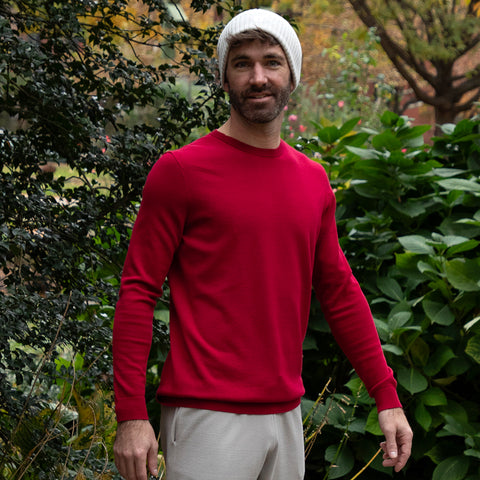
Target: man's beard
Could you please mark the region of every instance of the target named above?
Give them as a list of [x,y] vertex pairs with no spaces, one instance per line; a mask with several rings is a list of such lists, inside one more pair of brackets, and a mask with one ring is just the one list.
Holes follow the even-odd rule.
[[[290,82],[283,88],[277,89],[267,85],[261,88],[252,87],[243,92],[240,92],[230,89],[229,93],[230,103],[233,109],[248,121],[252,123],[263,124],[268,123],[277,118],[284,109],[288,102],[291,90]],[[265,92],[268,93],[274,100],[273,106],[265,105],[256,105],[249,102],[249,96]]]

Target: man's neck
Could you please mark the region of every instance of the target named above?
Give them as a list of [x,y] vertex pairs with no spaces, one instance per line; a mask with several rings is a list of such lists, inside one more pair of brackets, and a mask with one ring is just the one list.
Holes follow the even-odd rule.
[[263,124],[251,123],[235,115],[231,115],[227,122],[218,129],[222,133],[244,143],[257,148],[274,149],[278,147],[281,139],[280,137],[281,127],[283,119],[283,114],[271,122]]

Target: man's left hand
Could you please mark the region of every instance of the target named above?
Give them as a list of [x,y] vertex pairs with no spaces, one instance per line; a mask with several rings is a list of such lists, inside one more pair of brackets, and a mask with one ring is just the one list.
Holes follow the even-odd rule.
[[385,441],[380,444],[384,452],[383,457],[383,466],[388,467],[393,467],[397,473],[404,467],[411,453],[413,434],[402,408],[395,408],[380,411],[378,417],[380,427],[385,436]]

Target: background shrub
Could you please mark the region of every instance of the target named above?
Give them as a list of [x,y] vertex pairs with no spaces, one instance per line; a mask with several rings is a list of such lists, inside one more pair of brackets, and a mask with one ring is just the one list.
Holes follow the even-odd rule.
[[[378,131],[355,129],[359,119],[352,119],[341,126],[319,127],[314,138],[299,140],[297,147],[317,157],[327,170],[338,199],[337,219],[341,244],[369,300],[388,361],[396,373],[401,399],[415,431],[413,457],[405,474],[411,478],[457,480],[478,478],[480,471],[480,437],[478,433],[480,390],[480,262],[478,246],[480,242],[480,119],[464,120],[455,125],[442,126],[443,136],[434,139],[432,146],[423,144],[423,135],[430,126],[411,126],[407,118],[387,112],[381,118],[382,127]],[[319,471],[327,478],[349,478],[376,453],[380,434],[370,400],[330,336],[318,306],[314,299],[310,327],[305,344],[305,380],[308,392],[304,407],[306,411],[324,386],[325,378],[334,377],[329,387],[331,395],[323,400],[317,419],[326,416],[327,422],[317,440],[308,464],[309,478],[318,478]],[[388,475],[377,459],[361,478],[382,478]],[[324,467],[325,459],[334,466]]]

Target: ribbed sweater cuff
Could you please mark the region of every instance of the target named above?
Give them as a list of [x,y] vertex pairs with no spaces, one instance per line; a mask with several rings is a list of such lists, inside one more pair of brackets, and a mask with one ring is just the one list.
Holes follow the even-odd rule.
[[389,409],[396,408],[402,408],[402,405],[399,399],[395,386],[391,385],[388,385],[384,387],[375,391],[374,397],[377,405],[378,412]]
[[143,396],[136,396],[134,397],[125,397],[116,399],[115,408],[117,422],[132,420],[148,420],[148,414],[146,406],[145,397]]

